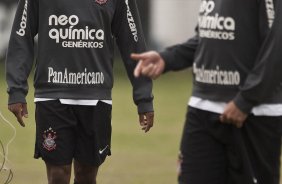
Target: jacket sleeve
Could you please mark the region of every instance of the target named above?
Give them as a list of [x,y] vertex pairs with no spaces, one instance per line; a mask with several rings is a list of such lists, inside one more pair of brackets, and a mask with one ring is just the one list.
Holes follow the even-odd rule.
[[136,0],[121,0],[117,2],[117,7],[113,21],[112,26],[113,33],[116,39],[117,44],[127,71],[127,74],[130,80],[133,87],[133,99],[138,108],[139,113],[149,112],[153,112],[153,105],[152,84],[152,80],[146,77],[135,78],[133,75],[133,72],[137,63],[137,62],[131,59],[130,56],[131,53],[140,53],[146,51],[146,46],[142,30],[142,28],[136,3]]
[[198,46],[199,40],[198,34],[196,34],[196,35],[187,41],[187,42],[173,46],[168,48],[164,51],[160,53],[161,57],[164,59],[165,63],[165,72],[170,71],[175,71],[187,68],[187,67],[191,67],[193,65],[194,57],[196,50]]
[[281,50],[282,46],[282,0],[278,0],[276,6],[275,19],[271,29],[266,38],[260,50],[259,54],[257,58],[257,63],[251,72],[248,76],[244,85],[234,100],[235,104],[244,112],[249,112],[253,106],[260,103],[277,91],[276,89],[281,86],[282,78],[282,71],[281,73],[282,65],[282,54]]
[[7,91],[9,95],[8,104],[19,103],[26,103],[25,98],[28,92],[28,85],[27,80],[29,75],[32,68],[34,57],[34,38],[38,31],[38,4],[37,0],[20,0],[18,6],[13,25],[6,58],[6,79],[8,86]]

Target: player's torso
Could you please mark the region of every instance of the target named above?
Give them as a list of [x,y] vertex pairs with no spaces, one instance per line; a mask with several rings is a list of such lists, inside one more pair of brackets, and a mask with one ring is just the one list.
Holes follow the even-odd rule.
[[269,19],[266,13],[271,10],[271,6],[267,7],[268,3],[274,5],[272,0],[221,0],[203,0],[200,8],[198,22],[198,31],[200,39],[199,46],[195,56],[194,71],[196,83],[199,85],[206,85],[227,88],[237,88],[245,79],[246,75],[253,66],[261,44],[269,27]]

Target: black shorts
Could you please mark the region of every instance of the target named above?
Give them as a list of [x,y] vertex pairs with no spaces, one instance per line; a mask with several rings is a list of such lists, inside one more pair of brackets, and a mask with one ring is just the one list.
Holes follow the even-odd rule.
[[104,161],[106,157],[111,154],[110,147],[111,149],[111,114],[112,106],[102,102],[98,102],[97,106],[92,106],[70,105],[61,104],[59,100],[52,100],[54,101],[37,102],[35,115],[36,119],[36,129],[35,158],[40,158],[49,163],[56,165],[67,165],[71,164],[73,159],[87,165],[96,166],[100,166]]
[[[233,125],[223,124],[219,123],[219,114],[209,112],[189,107],[187,115],[181,143],[180,154],[180,171],[178,180],[180,184],[251,184],[251,177],[252,173],[249,167],[251,165],[254,174],[259,184],[279,184],[281,144],[281,137],[282,117],[274,117],[256,116],[250,115],[247,119],[242,129],[236,129]],[[250,163],[248,163],[246,157],[249,157]],[[238,138],[238,132],[242,135]],[[244,146],[245,152],[243,150]]]

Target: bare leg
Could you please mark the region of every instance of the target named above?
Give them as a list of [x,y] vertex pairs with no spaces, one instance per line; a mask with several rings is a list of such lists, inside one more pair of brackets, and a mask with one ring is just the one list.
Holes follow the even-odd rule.
[[96,179],[98,171],[98,167],[95,167],[82,164],[77,161],[74,161],[74,165],[75,183],[78,184],[96,184]]
[[69,184],[70,180],[71,172],[71,165],[68,165],[58,166],[47,163],[46,164],[47,174],[48,180],[48,184]]

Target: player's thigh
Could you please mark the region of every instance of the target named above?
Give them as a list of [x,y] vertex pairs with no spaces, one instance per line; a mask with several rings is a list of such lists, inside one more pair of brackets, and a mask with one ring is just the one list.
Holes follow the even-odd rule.
[[43,157],[41,158],[50,164],[57,165],[67,165],[71,164],[73,158],[75,145],[75,132],[76,118],[72,111],[71,106],[62,104],[58,101],[48,101],[44,102],[40,102],[36,103],[36,137],[35,154],[35,158]]
[[190,107],[187,114],[185,125],[183,132],[181,143],[180,155],[181,159],[180,164],[180,168],[179,183],[188,184],[207,184],[205,183],[214,184],[224,184],[226,179],[226,166],[227,162],[225,146],[224,141],[220,141],[224,138],[225,126],[219,123],[218,119],[219,115],[205,111],[200,110],[196,109]]
[[99,167],[98,169],[98,167],[85,164],[79,162],[75,160],[74,163],[74,167],[75,183],[95,183]]
[[69,184],[71,175],[71,165],[59,165],[61,166],[51,164],[46,162],[46,166],[48,181],[49,184]]
[[280,168],[281,146],[281,137],[282,121],[282,117],[250,116],[247,120],[246,124],[242,131],[243,131],[243,135],[246,143],[248,152],[254,169],[258,178],[258,182],[260,183],[275,184],[279,184]]
[[105,160],[106,156],[111,155],[111,122],[111,109],[112,109],[111,105],[102,102],[98,102],[97,106],[91,107],[80,107],[76,108],[76,113],[79,120],[79,123],[76,130],[77,136],[76,142],[75,159],[81,163],[88,165],[93,166],[99,167]]

